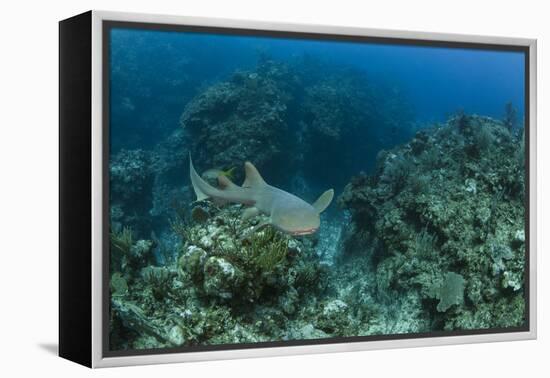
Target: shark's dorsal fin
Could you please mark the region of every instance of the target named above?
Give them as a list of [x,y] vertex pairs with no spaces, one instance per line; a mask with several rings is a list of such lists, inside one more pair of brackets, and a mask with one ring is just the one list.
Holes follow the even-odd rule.
[[245,187],[256,187],[268,185],[266,183],[261,176],[256,168],[253,164],[249,162],[245,162],[244,166],[245,168],[245,179],[242,186]]
[[319,213],[323,212],[330,204],[332,200],[334,195],[334,191],[333,189],[329,189],[322,194],[312,205],[317,211]]

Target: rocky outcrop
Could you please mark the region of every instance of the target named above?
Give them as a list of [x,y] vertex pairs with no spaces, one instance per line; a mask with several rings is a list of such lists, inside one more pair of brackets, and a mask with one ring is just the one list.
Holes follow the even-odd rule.
[[502,122],[490,118],[460,114],[443,124],[428,130],[419,131],[409,143],[379,154],[376,173],[371,176],[361,175],[352,179],[339,199],[340,206],[351,211],[354,231],[349,236],[349,254],[357,253],[356,244],[373,245],[377,247],[371,256],[377,278],[378,291],[404,297],[418,297],[419,312],[429,313],[433,329],[462,329],[521,326],[525,320],[524,278],[525,258],[525,247],[521,233],[524,228],[524,183],[521,138],[512,134]]

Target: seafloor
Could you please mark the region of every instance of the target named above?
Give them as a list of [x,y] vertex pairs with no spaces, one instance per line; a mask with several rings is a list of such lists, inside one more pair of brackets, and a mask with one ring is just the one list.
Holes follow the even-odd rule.
[[[311,80],[303,93],[296,93],[309,79],[281,64],[265,61],[256,71],[236,73],[230,80],[207,87],[183,111],[181,127],[153,150],[121,150],[111,158],[110,349],[116,350],[391,334],[519,327],[525,323],[524,269],[525,265],[524,149],[522,129],[512,125],[513,113],[503,120],[459,112],[444,122],[419,129],[396,146],[379,151],[370,174],[355,171],[353,162],[363,157],[360,144],[350,150],[345,144],[364,133],[355,126],[376,118],[385,129],[400,130],[386,117],[398,106],[389,100],[377,114],[363,104],[372,102],[373,92],[353,96],[356,78],[347,81],[333,77]],[[323,218],[319,233],[297,239],[270,228],[252,231],[262,219],[241,220],[241,205],[217,206],[208,202],[194,203],[188,176],[188,152],[202,168],[242,166],[244,160],[251,160],[262,170],[287,179],[274,184],[290,187],[293,193],[313,199],[332,176],[346,185]],[[300,117],[300,131],[291,144],[285,142],[289,117]],[[346,166],[338,167],[338,153],[354,153]],[[306,167],[317,176],[310,182],[299,167]]]

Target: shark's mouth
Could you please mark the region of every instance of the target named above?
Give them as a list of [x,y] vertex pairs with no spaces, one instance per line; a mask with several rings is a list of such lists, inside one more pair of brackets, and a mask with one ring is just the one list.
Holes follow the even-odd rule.
[[315,233],[318,229],[318,227],[313,227],[315,228],[310,228],[291,232],[292,235],[296,236],[307,235]]

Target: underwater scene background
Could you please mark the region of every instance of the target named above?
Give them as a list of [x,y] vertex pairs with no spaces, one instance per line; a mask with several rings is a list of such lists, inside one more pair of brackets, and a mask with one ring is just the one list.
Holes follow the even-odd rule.
[[[525,174],[524,121],[525,57],[523,52],[444,47],[146,30],[115,27],[109,34],[109,205],[110,225],[109,282],[109,349],[115,351],[319,339],[356,336],[438,333],[472,330],[505,330],[526,326],[525,261]],[[320,215],[319,229],[302,236],[283,231],[268,213],[252,214],[246,209],[255,204],[197,198],[190,179],[190,156],[201,179],[224,192],[245,179],[244,162],[252,162],[266,182],[311,204],[327,189],[334,189],[334,199]],[[281,210],[290,219],[296,214]]]

